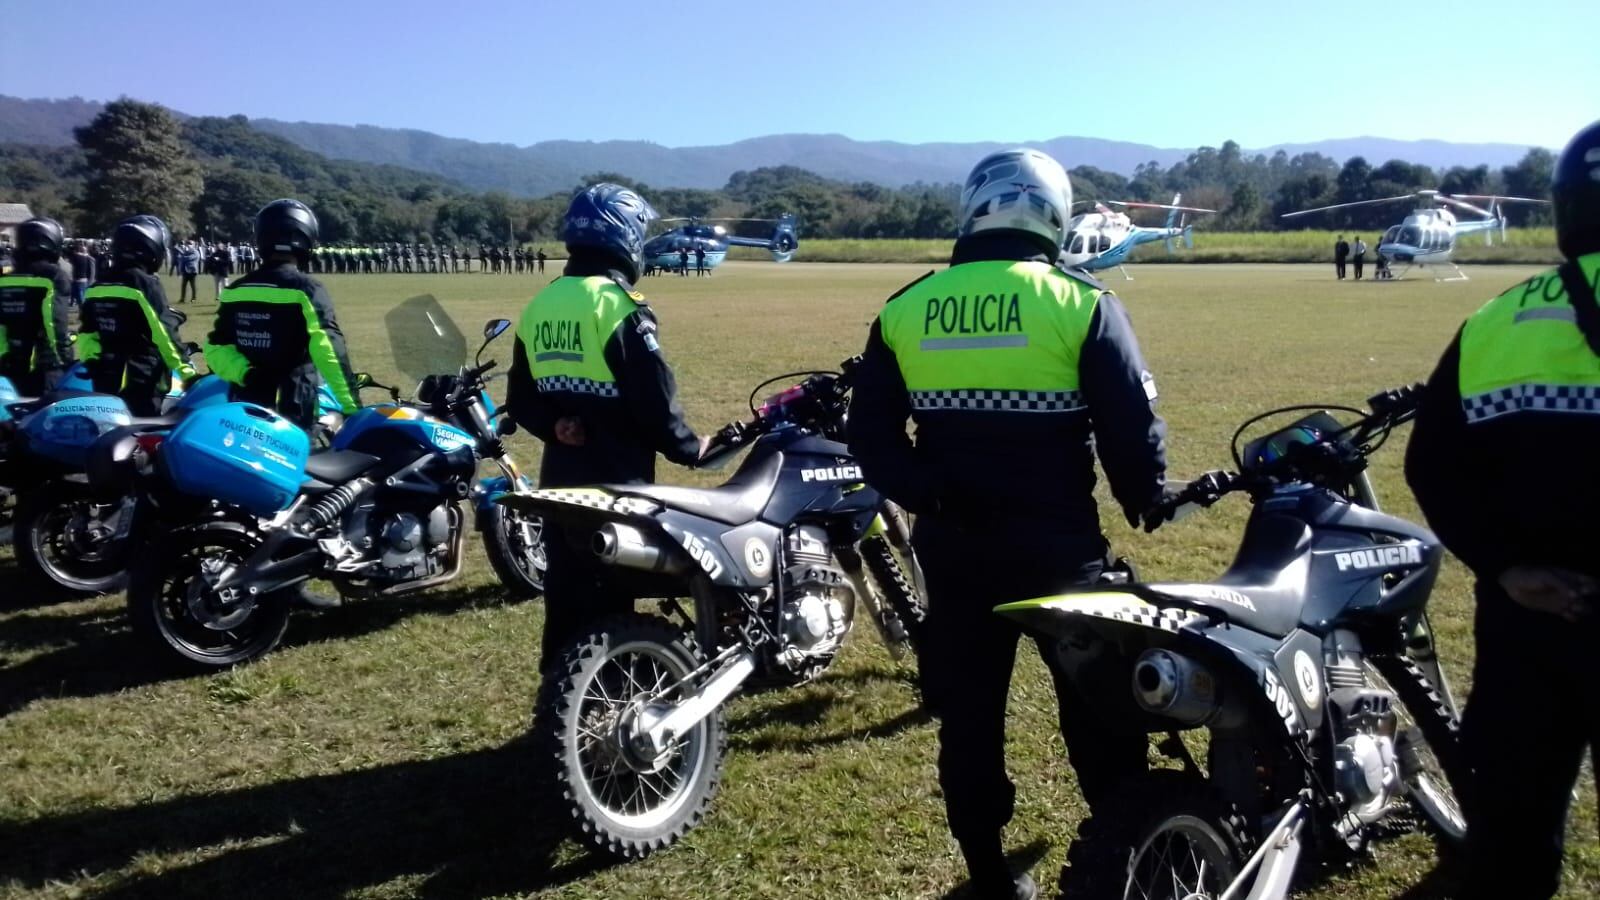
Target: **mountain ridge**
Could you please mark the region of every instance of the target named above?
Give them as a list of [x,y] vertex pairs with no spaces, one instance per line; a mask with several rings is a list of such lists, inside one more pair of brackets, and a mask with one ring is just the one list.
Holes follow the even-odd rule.
[[[568,189],[585,176],[600,171],[616,172],[654,187],[719,188],[736,171],[783,165],[799,166],[831,179],[898,187],[919,182],[934,184],[960,181],[972,163],[985,152],[1020,145],[1040,148],[1072,167],[1086,165],[1127,176],[1148,161],[1169,167],[1194,151],[1102,138],[1066,136],[1027,142],[940,142],[860,141],[838,134],[775,134],[716,145],[670,147],[650,141],[553,139],[522,146],[449,137],[418,129],[251,118],[251,128],[287,139],[306,150],[335,159],[389,164],[449,178],[475,190],[496,190],[519,196],[540,196]],[[1285,151],[1288,155],[1316,152],[1340,161],[1359,154],[1375,165],[1394,158],[1435,168],[1513,165],[1532,145],[1412,140],[1362,136],[1276,145],[1242,151],[1247,156]],[[89,121],[102,105],[76,97],[59,100],[30,100],[0,95],[0,141],[61,146],[72,142],[72,129]]]

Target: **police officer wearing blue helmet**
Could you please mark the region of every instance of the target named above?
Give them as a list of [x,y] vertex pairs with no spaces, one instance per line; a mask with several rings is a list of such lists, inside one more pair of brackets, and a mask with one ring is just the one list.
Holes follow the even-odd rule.
[[[539,484],[547,488],[599,483],[653,483],[657,453],[685,467],[695,464],[706,445],[685,422],[672,371],[662,354],[657,320],[634,285],[641,271],[646,230],[657,214],[637,192],[614,184],[600,183],[576,194],[564,218],[561,236],[570,254],[565,271],[528,302],[520,321],[507,395],[510,416],[545,443]],[[588,555],[572,550],[557,529],[547,525],[546,621],[542,641],[541,667],[550,663],[585,623],[632,608],[631,598],[607,589],[603,571]]]

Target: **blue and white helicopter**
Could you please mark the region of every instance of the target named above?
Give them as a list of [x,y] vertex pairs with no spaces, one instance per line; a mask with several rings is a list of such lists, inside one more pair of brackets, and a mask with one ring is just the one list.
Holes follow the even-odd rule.
[[[1449,195],[1430,189],[1393,197],[1331,205],[1284,214],[1281,219],[1331,210],[1418,199],[1424,204],[1405,217],[1402,222],[1387,229],[1378,243],[1377,251],[1380,256],[1406,267],[1390,277],[1398,278],[1411,266],[1449,266],[1455,273],[1448,277],[1435,276],[1434,281],[1466,281],[1469,277],[1450,259],[1458,237],[1483,232],[1486,245],[1492,245],[1492,233],[1498,230],[1505,241],[1506,221],[1501,208],[1506,203],[1549,203],[1539,199],[1491,195]],[[1473,214],[1479,218],[1459,219],[1454,209]],[[1467,201],[1487,201],[1487,209]]]
[[[724,262],[730,245],[768,249],[774,262],[786,262],[792,259],[799,246],[796,217],[792,214],[785,214],[776,219],[724,218],[707,219],[695,218],[671,218],[659,220],[664,223],[681,222],[688,223],[648,239],[643,249],[647,272],[677,270],[684,262],[679,250],[688,250],[687,265],[691,269],[696,266],[696,248],[705,249],[705,268],[712,269]],[[732,234],[722,225],[711,222],[769,222],[774,226],[771,235],[765,238],[744,237]]]
[[[1075,216],[1068,224],[1068,231],[1058,263],[1062,268],[1075,268],[1088,272],[1117,267],[1126,280],[1133,280],[1122,266],[1135,246],[1162,240],[1170,254],[1173,239],[1181,238],[1186,248],[1193,248],[1192,225],[1187,222],[1187,213],[1214,213],[1209,209],[1180,206],[1181,194],[1175,194],[1171,205],[1129,201],[1095,202],[1095,211]],[[1146,227],[1135,225],[1127,213],[1112,210],[1105,204],[1125,208],[1146,208],[1164,209],[1169,212],[1163,227]]]

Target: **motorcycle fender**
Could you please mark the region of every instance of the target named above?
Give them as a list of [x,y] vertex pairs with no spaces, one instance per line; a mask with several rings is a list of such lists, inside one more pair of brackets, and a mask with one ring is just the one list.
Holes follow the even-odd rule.
[[1189,610],[1171,606],[1163,608],[1142,596],[1135,585],[1125,590],[1089,589],[1005,604],[996,608],[995,612],[1017,622],[1031,631],[1057,637],[1065,637],[1084,627],[1113,637],[1115,632],[1136,631],[1153,631],[1171,635],[1186,627],[1205,621],[1204,617]]
[[515,489],[511,479],[504,475],[500,475],[481,479],[472,487],[472,503],[481,524],[482,519],[501,498],[516,491],[524,494],[532,491],[533,487],[531,482],[525,477]]

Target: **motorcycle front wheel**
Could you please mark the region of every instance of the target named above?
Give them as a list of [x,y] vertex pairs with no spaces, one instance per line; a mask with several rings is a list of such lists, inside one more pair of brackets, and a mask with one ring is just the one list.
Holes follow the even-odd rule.
[[675,844],[702,819],[718,787],[726,745],[721,710],[708,715],[656,757],[643,747],[635,726],[648,703],[697,668],[703,661],[690,635],[660,617],[628,614],[607,619],[578,641],[547,674],[533,726],[543,765],[551,765],[560,798],[572,820],[578,840],[615,858],[638,859]]
[[255,597],[225,596],[213,586],[222,573],[242,565],[259,545],[259,538],[238,524],[220,522],[170,533],[150,555],[133,568],[127,599],[131,626],[143,644],[165,662],[192,671],[218,670],[253,660],[277,648],[287,628],[292,591],[286,590]]
[[119,591],[126,585],[129,547],[126,518],[134,515],[134,500],[122,497],[110,503],[100,502],[90,496],[85,486],[69,481],[58,481],[18,495],[13,537],[19,568],[37,582],[67,597],[91,597]]
[[1400,700],[1396,746],[1405,792],[1432,832],[1448,846],[1465,846],[1467,825],[1459,792],[1467,786],[1470,773],[1461,741],[1459,719],[1452,705],[1415,663],[1403,656],[1377,656],[1368,660],[1367,677],[1374,687],[1390,690]]
[[547,563],[542,519],[537,516],[517,512],[499,504],[492,504],[483,515],[482,530],[486,553],[492,568],[499,580],[511,596],[518,599],[532,599],[542,594]]

